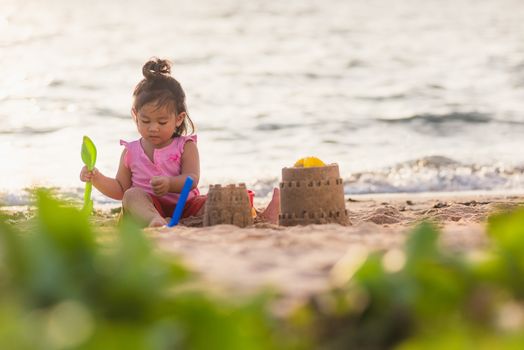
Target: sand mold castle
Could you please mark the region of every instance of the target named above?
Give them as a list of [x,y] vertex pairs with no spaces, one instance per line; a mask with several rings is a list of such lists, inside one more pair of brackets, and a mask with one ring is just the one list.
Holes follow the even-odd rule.
[[253,224],[253,218],[251,214],[251,207],[246,185],[242,183],[237,185],[231,185],[223,186],[219,184],[215,185],[210,185],[205,206],[204,222],[204,226],[209,226],[223,224],[231,224],[241,227],[245,227]]
[[280,185],[281,207],[279,218],[279,225],[287,226],[315,224],[336,223],[344,225],[349,224],[348,214],[345,208],[343,181],[340,177],[339,172],[338,164],[330,164],[325,166],[313,167],[294,167],[282,169],[282,181]]

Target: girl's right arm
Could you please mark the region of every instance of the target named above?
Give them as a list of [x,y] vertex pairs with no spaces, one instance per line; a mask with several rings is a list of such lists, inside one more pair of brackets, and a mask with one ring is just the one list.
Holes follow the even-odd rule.
[[79,178],[84,182],[91,181],[94,187],[98,189],[100,192],[109,197],[117,200],[121,200],[126,190],[131,187],[131,172],[125,165],[124,159],[126,150],[123,150],[120,160],[119,167],[115,178],[111,178],[104,175],[95,168],[93,171],[88,171],[84,165]]

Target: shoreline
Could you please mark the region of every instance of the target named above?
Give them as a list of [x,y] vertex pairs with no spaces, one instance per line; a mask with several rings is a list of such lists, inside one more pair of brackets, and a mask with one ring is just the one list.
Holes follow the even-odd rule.
[[[375,200],[384,199],[393,200],[412,199],[410,197],[414,197],[420,199],[431,199],[429,198],[441,199],[445,198],[450,199],[456,198],[483,197],[493,198],[494,197],[524,197],[524,189],[499,190],[483,190],[461,191],[447,191],[425,192],[383,192],[359,194],[344,194],[345,200],[351,202],[353,199],[358,200]],[[35,207],[28,203],[11,205],[0,202],[0,209],[12,211],[23,210],[29,210]],[[102,211],[109,211],[121,207],[117,201],[106,203],[97,203],[95,200],[95,209]],[[265,206],[271,197],[271,191],[266,197],[259,197],[255,196],[254,201],[257,206]],[[82,198],[78,196],[77,200],[80,206]]]
[[[524,189],[520,190],[491,191],[483,190],[469,191],[423,192],[377,193],[344,195],[345,201],[350,219],[353,224],[368,221],[381,225],[398,224],[405,225],[422,217],[420,210],[440,209],[454,205],[467,204],[467,206],[490,204],[491,207],[499,205],[503,207],[513,206],[524,203]],[[4,205],[0,202],[0,211],[9,217],[22,218],[29,218],[35,214],[35,206],[30,204],[18,205]],[[95,213],[93,217],[97,218],[97,222],[104,218],[114,218],[120,211],[120,202],[113,203],[95,204]],[[271,198],[267,197],[255,197],[254,204],[259,211],[263,210]],[[437,217],[437,221],[459,221],[466,212],[459,210],[454,217]],[[477,218],[477,223],[482,216],[487,214],[488,208],[482,210],[473,211]],[[199,226],[199,219],[186,221],[187,226]],[[409,219],[398,213],[415,212]],[[80,200],[71,202],[80,209],[82,205]],[[391,210],[379,209],[379,207],[395,207]],[[426,219],[433,219],[436,215],[425,215]],[[381,214],[389,217],[384,217],[380,219]],[[371,214],[375,214],[374,219]]]
[[512,189],[510,190],[483,190],[461,191],[452,191],[430,192],[411,192],[377,193],[361,194],[345,195],[345,198],[369,199],[374,198],[382,198],[401,199],[407,197],[415,197],[425,199],[437,197],[448,198],[454,198],[458,197],[462,198],[475,197],[524,197],[524,189]]

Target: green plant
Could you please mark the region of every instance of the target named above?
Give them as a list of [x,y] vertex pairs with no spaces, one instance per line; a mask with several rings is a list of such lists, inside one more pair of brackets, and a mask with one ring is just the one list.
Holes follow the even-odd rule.
[[430,224],[424,222],[410,234],[403,250],[393,252],[399,262],[391,266],[391,252],[371,254],[351,278],[346,286],[315,298],[312,304],[314,313],[313,331],[319,347],[327,349],[383,349],[395,347],[403,349],[495,349],[518,349],[524,347],[524,210],[490,217],[488,233],[493,243],[483,251],[463,253],[450,253],[438,245],[439,230]]
[[332,349],[521,349],[524,344],[524,209],[490,217],[487,228],[491,244],[476,252],[452,253],[439,245],[439,230],[434,226],[424,222],[411,232],[403,248],[370,254],[343,286],[317,296],[285,320],[275,320],[267,310],[271,297],[263,293],[240,301],[236,295],[228,298],[211,294],[204,284],[175,258],[160,253],[149,239],[131,221],[126,221],[114,232],[102,236],[90,223],[86,214],[40,190],[37,194],[38,213],[31,225],[22,225],[23,231],[7,224],[8,218],[0,218],[0,349],[104,349],[109,348],[144,349],[305,349],[309,348]]
[[0,349],[168,349],[276,349],[285,347],[284,341],[278,341],[274,320],[266,310],[268,297],[263,294],[241,301],[211,295],[198,285],[198,279],[175,258],[161,254],[132,222],[126,220],[110,239],[98,240],[99,234],[91,226],[86,215],[74,208],[54,199],[41,190],[38,195],[36,224],[24,232],[20,232],[0,219]]

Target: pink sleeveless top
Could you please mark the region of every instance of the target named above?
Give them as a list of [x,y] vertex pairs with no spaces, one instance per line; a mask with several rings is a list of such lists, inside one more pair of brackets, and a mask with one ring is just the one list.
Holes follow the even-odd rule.
[[[153,157],[154,161],[153,163],[145,153],[139,140],[128,142],[120,140],[120,144],[125,146],[126,152],[124,159],[125,166],[130,169],[131,175],[132,187],[136,187],[141,188],[151,195],[155,196],[150,184],[150,181],[153,176],[178,176],[181,172],[181,160],[185,143],[190,141],[196,143],[197,139],[195,134],[190,136],[180,136],[174,138],[171,144],[160,149],[154,149]],[[179,193],[169,193],[158,198],[162,204],[173,205],[177,203],[179,197]],[[195,189],[191,190],[188,196],[188,200],[200,194],[197,188]]]

